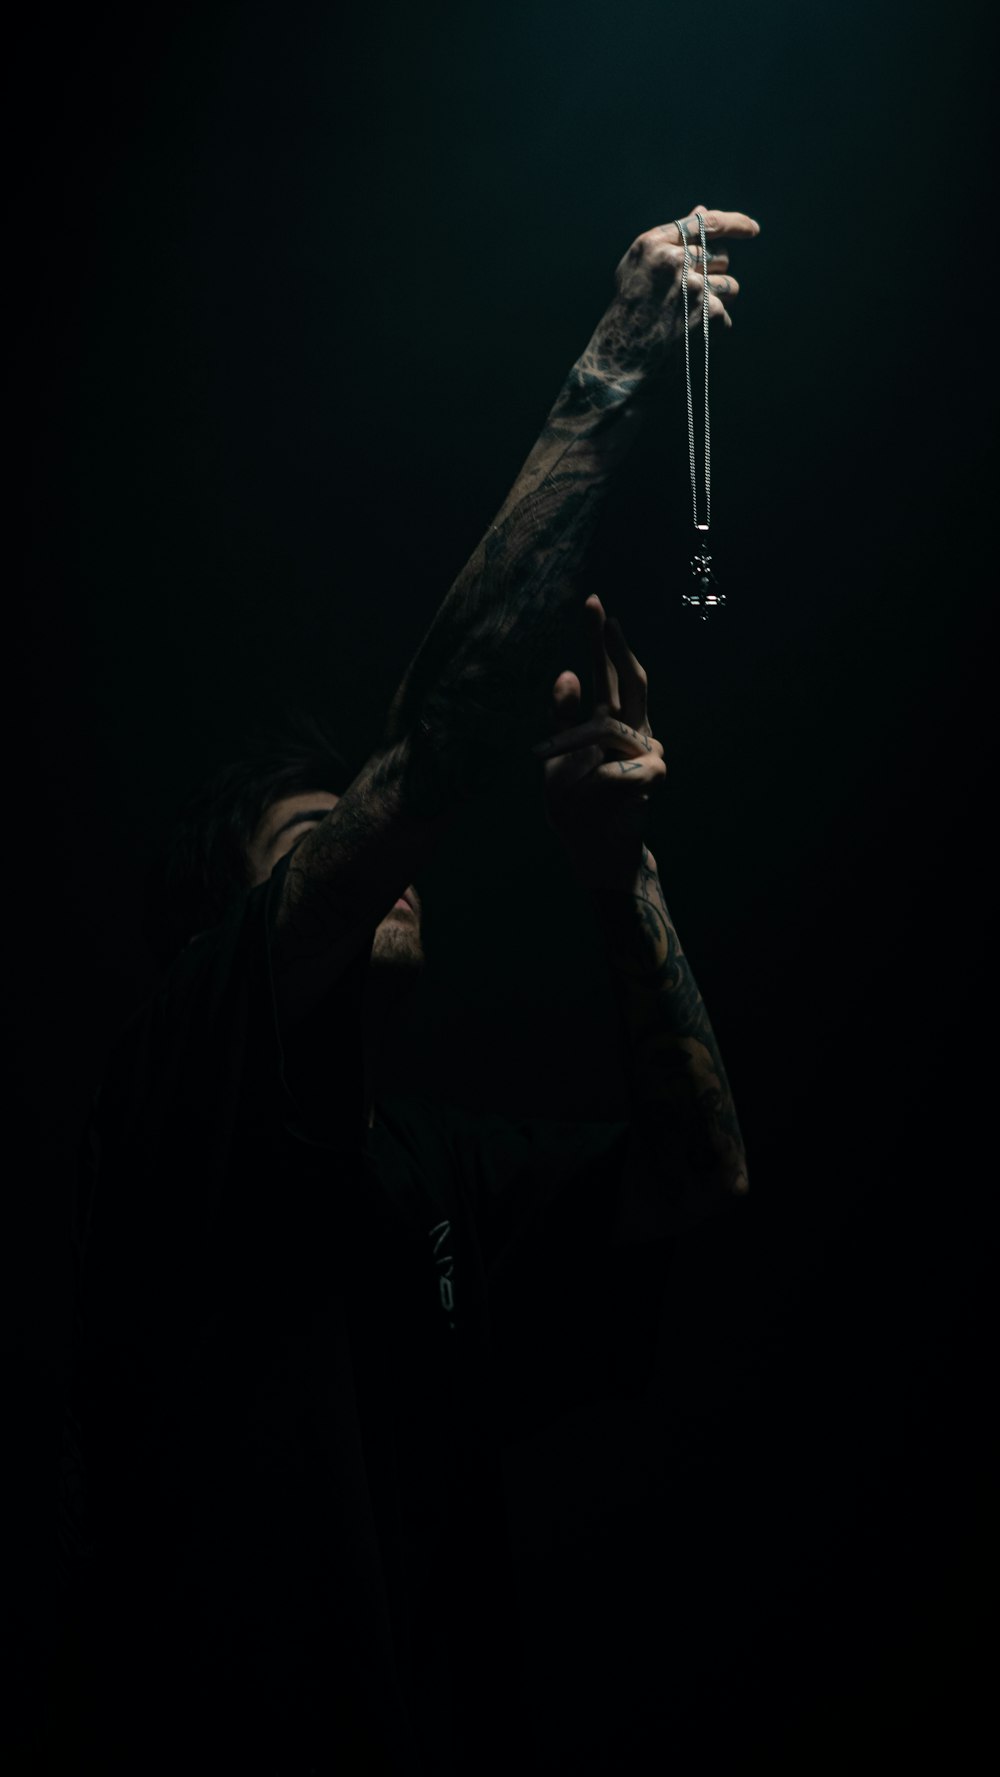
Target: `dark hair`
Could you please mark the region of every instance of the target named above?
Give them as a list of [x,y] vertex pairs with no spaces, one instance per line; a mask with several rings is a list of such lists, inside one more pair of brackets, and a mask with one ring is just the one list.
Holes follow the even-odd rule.
[[220,923],[237,897],[249,887],[248,849],[265,811],[281,798],[312,790],[325,790],[341,795],[355,775],[322,723],[313,717],[291,714],[274,733],[248,740],[243,758],[221,767],[182,804],[173,832],[147,873],[145,919],[146,938],[160,963],[166,966],[193,936]]

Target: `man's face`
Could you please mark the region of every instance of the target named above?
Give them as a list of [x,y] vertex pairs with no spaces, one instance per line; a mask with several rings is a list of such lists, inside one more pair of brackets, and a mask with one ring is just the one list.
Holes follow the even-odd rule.
[[[276,801],[265,810],[248,851],[251,887],[267,880],[280,859],[295,848],[299,841],[337,805],[340,796],[328,791],[319,790],[294,794]],[[377,927],[372,952],[372,963],[412,970],[423,963],[423,954],[420,929],[421,903],[415,889],[410,885]]]

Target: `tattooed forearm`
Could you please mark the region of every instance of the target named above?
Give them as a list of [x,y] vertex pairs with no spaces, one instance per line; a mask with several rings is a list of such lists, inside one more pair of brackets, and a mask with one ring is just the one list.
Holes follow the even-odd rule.
[[625,1028],[633,1112],[659,1165],[675,1174],[680,1167],[694,1186],[715,1186],[740,1194],[748,1189],[745,1153],[729,1085],[706,1009],[668,912],[654,860],[646,849],[631,886],[601,894],[598,903],[614,990]]
[[573,368],[507,501],[446,597],[396,694],[382,745],[329,815],[304,838],[286,875],[278,917],[275,983],[287,1017],[298,1015],[334,981],[399,894],[425,864],[442,832],[505,757],[534,677],[545,669],[550,641],[575,594],[571,578],[592,531],[602,492],[635,432],[634,377],[620,375],[593,345]]
[[617,372],[596,337],[573,368],[507,500],[443,602],[393,701],[386,737],[390,744],[411,733],[418,741],[411,788],[429,808],[436,797],[441,806],[462,788],[470,792],[508,751],[519,713],[526,708],[526,693],[546,669],[552,639],[578,592],[572,583],[597,519],[605,489],[637,430],[636,377]]

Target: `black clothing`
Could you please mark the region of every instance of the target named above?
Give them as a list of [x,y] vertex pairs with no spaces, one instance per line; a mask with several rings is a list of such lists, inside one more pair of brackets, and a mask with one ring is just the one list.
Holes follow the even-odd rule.
[[[81,1439],[86,1490],[81,1617],[93,1661],[100,1768],[114,1771],[369,1772],[416,1777],[442,1763],[455,1770],[509,1769],[502,1736],[515,1722],[521,1652],[501,1472],[501,1447],[595,1394],[640,1392],[653,1343],[628,1327],[629,1278],[637,1250],[611,1238],[629,1144],[625,1125],[511,1124],[408,1099],[380,1103],[375,1128],[363,1129],[360,1018],[366,954],[283,1053],[271,994],[269,938],[283,870],[248,895],[223,927],[194,941],[116,1049],[92,1119],[81,1208],[81,1320],[73,1415]],[[641,1248],[665,1272],[668,1241]]]

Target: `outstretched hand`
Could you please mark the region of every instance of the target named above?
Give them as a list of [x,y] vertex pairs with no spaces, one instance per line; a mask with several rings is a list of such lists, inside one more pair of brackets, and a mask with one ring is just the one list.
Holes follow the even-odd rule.
[[595,595],[586,600],[585,611],[591,639],[593,664],[593,712],[588,721],[581,721],[581,684],[574,672],[561,672],[553,687],[554,736],[533,749],[544,762],[544,792],[549,823],[560,835],[579,873],[594,886],[617,881],[634,871],[640,854],[642,825],[650,793],[667,777],[662,745],[653,737],[648,718],[646,672],[632,653],[617,622],[607,619],[601,600]]
[[[656,369],[670,346],[684,337],[684,329],[701,321],[703,286],[707,278],[709,317],[733,326],[728,304],[739,294],[740,285],[729,273],[729,241],[753,239],[761,230],[758,223],[743,213],[707,209],[697,204],[683,221],[688,239],[688,312],[685,317],[683,294],[684,243],[682,230],[677,220],[648,230],[635,239],[616,269],[616,294],[596,330],[584,357],[607,374],[645,375]],[[700,242],[699,214],[703,218],[708,258],[703,263]]]

